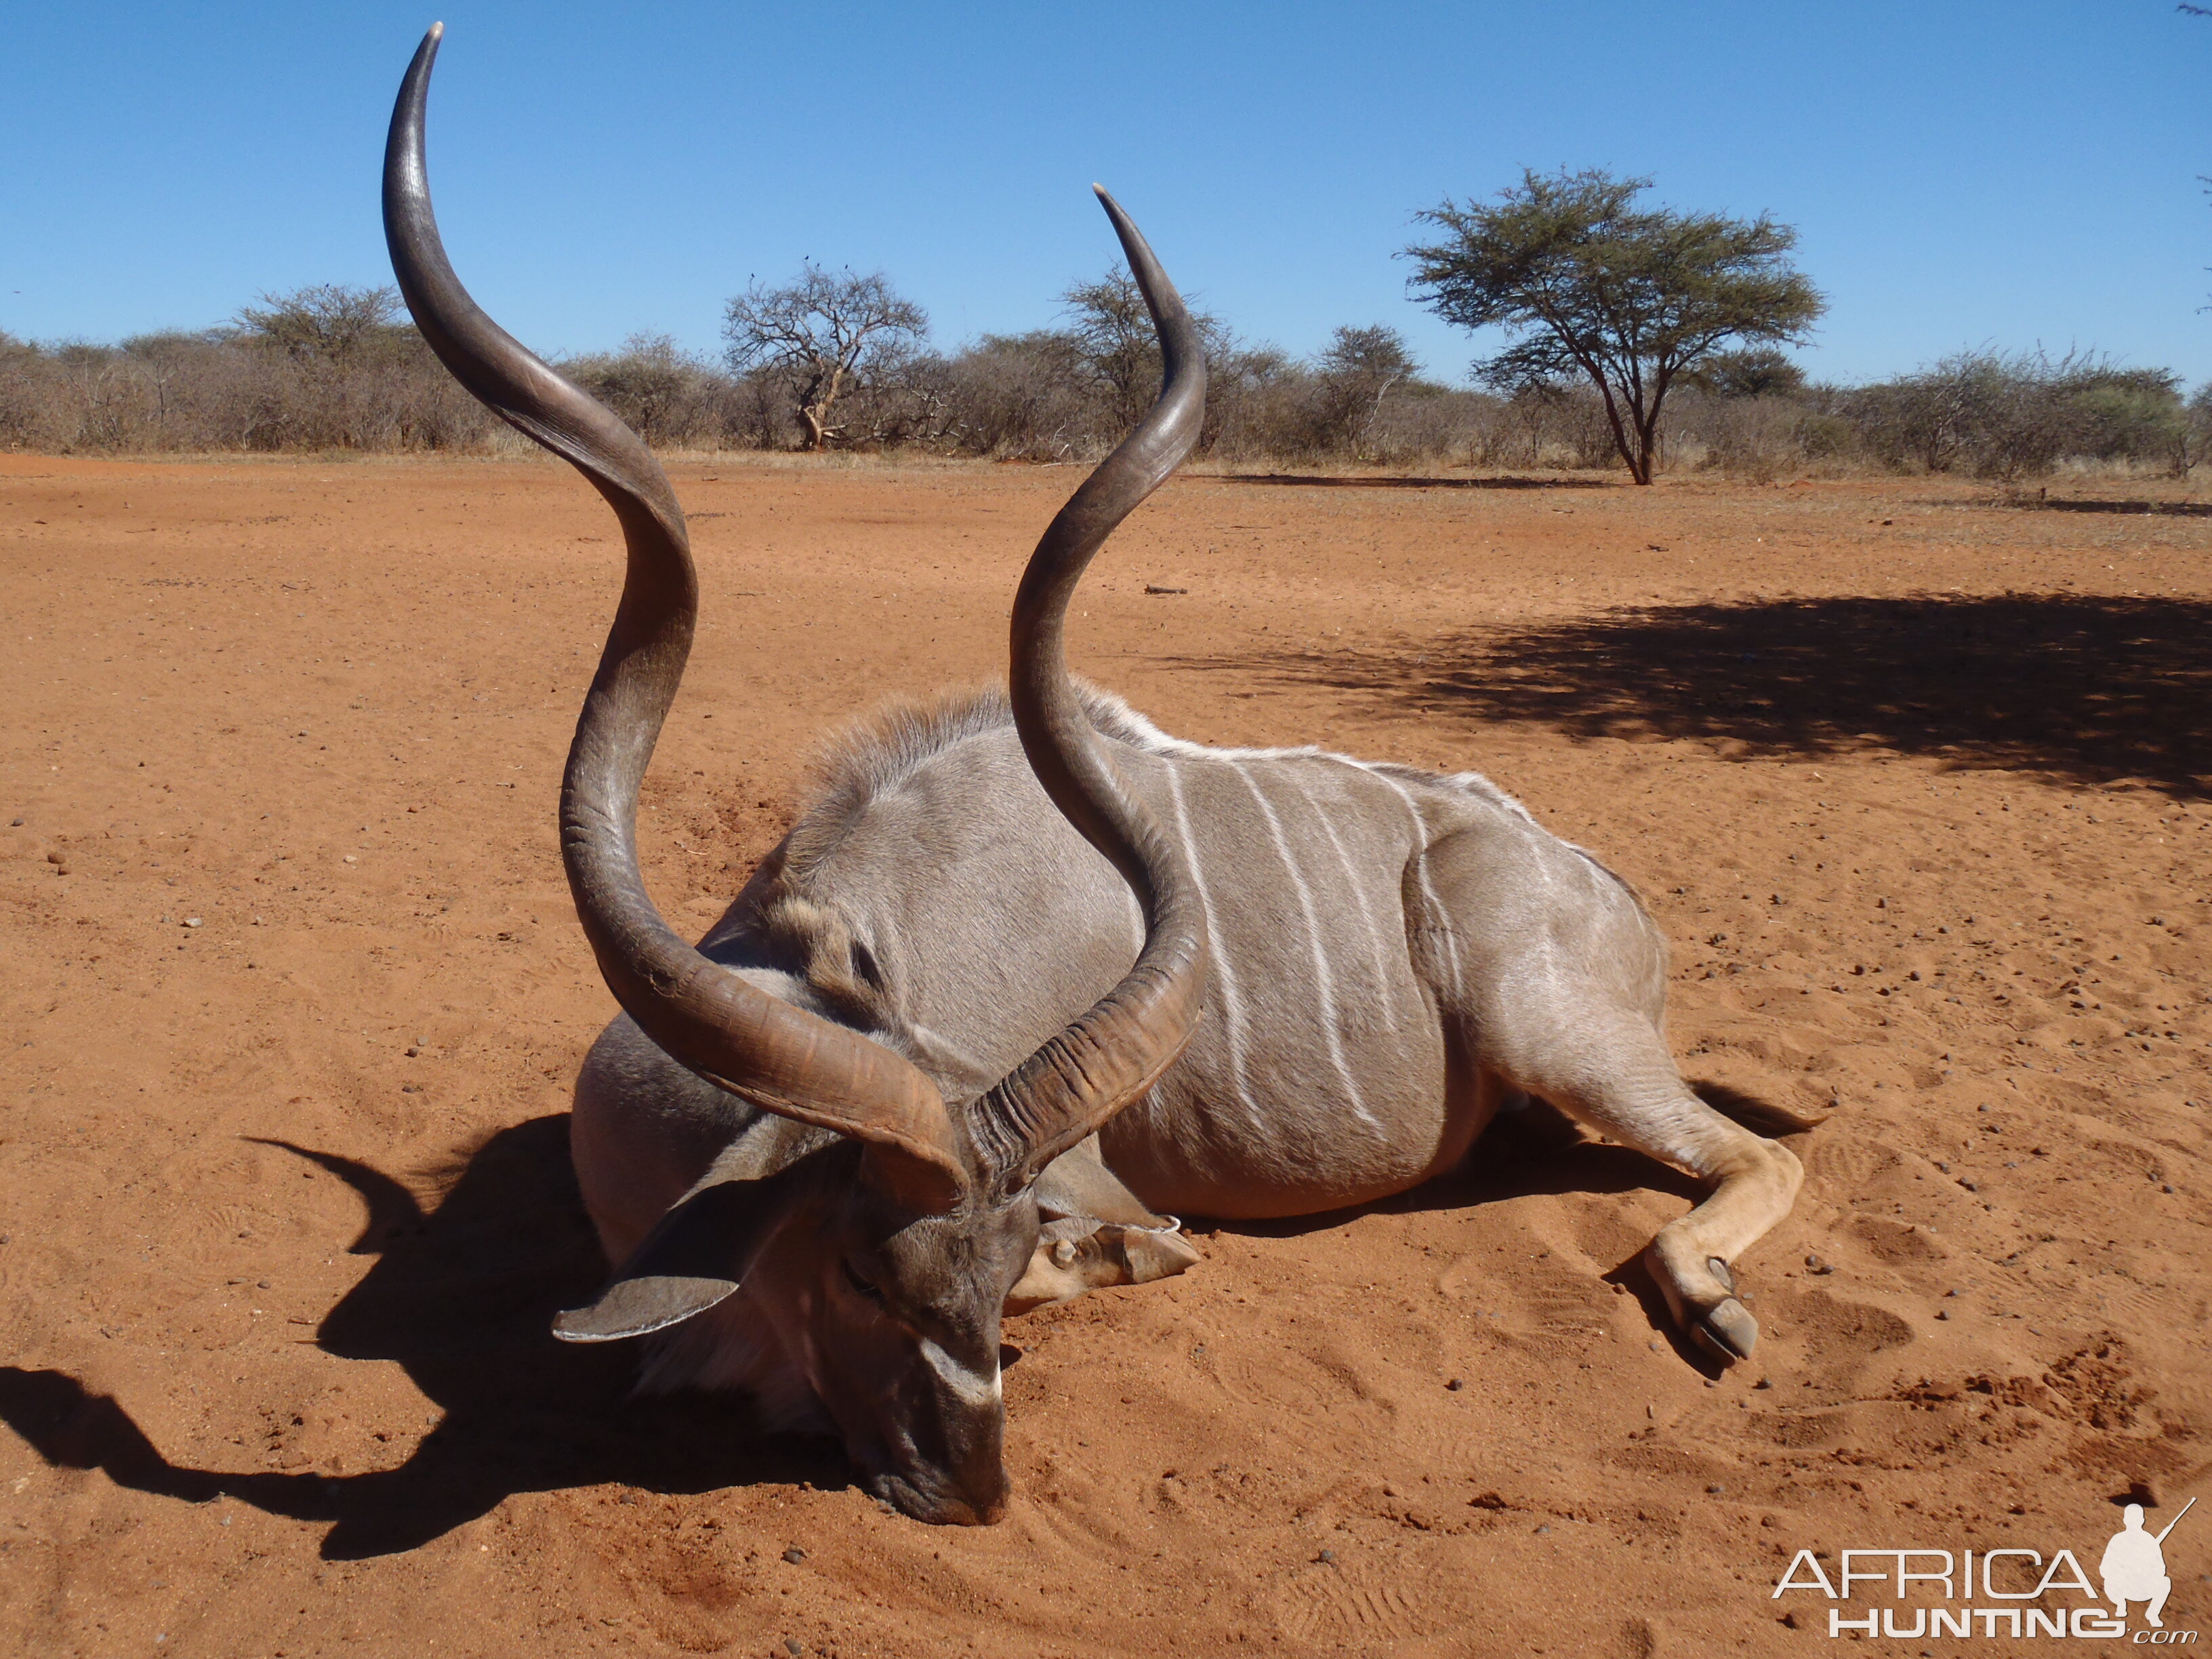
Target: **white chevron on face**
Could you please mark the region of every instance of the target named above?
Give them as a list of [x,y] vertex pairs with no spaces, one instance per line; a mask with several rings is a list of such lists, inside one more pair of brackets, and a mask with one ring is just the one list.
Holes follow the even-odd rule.
[[925,1364],[965,1403],[978,1407],[1002,1400],[1002,1374],[995,1365],[988,1378],[955,1357],[926,1336],[918,1340],[917,1349]]

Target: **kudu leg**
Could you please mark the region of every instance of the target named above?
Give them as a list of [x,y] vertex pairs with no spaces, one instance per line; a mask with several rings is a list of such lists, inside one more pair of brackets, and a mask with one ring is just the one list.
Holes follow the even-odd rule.
[[1660,1030],[1665,945],[1625,890],[1570,866],[1565,878],[1535,883],[1491,840],[1455,836],[1430,850],[1425,872],[1446,913],[1484,916],[1485,927],[1426,929],[1431,980],[1462,1023],[1463,1039],[1480,1066],[1607,1137],[1714,1183],[1705,1200],[1661,1230],[1644,1260],[1681,1328],[1726,1364],[1750,1355],[1758,1325],[1737,1296],[1731,1263],[1790,1211],[1803,1176],[1796,1155],[1721,1115],[1684,1085]]
[[1748,1357],[1757,1340],[1757,1322],[1738,1298],[1731,1263],[1790,1211],[1803,1176],[1795,1154],[1731,1121],[1700,1100],[1682,1083],[1660,1036],[1639,1013],[1584,1004],[1531,1035],[1524,1007],[1520,1036],[1534,1035],[1541,1049],[1532,1056],[1524,1050],[1510,1079],[1599,1133],[1715,1184],[1705,1200],[1662,1229],[1645,1251],[1644,1261],[1679,1326],[1725,1364]]

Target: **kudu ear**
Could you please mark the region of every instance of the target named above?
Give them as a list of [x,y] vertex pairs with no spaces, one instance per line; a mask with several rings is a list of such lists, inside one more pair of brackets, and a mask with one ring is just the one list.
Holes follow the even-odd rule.
[[707,1311],[738,1290],[757,1255],[774,1234],[805,1177],[812,1160],[804,1161],[761,1179],[708,1179],[673,1206],[621,1267],[594,1303],[562,1312],[553,1320],[552,1333],[560,1340],[580,1343],[611,1341],[659,1331]]
[[1170,1219],[1153,1213],[1104,1165],[1096,1134],[1091,1135],[1052,1162],[1036,1182],[1035,1191],[1041,1215],[1048,1221],[1086,1217],[1097,1222],[1156,1229],[1170,1225]]
[[1006,1300],[1003,1311],[1010,1316],[1073,1298],[1092,1290],[1149,1282],[1182,1273],[1200,1260],[1198,1253],[1181,1235],[1178,1220],[1151,1212],[1103,1163],[1095,1134],[1052,1162],[1033,1188],[1043,1223],[1030,1266]]

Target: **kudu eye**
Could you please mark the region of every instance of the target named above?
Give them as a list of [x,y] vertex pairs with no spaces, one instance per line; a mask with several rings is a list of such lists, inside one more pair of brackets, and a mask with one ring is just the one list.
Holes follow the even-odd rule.
[[855,1266],[851,1258],[842,1258],[840,1262],[847,1285],[858,1294],[871,1300],[880,1303],[884,1298],[881,1287],[866,1277]]

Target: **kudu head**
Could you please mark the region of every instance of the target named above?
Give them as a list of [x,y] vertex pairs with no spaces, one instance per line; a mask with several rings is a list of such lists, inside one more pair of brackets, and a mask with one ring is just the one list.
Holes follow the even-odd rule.
[[695,626],[696,586],[683,514],[657,460],[620,419],[515,343],[471,301],[445,258],[427,191],[424,106],[441,25],[418,48],[395,106],[386,160],[383,210],[393,269],[422,335],[460,381],[495,413],[581,471],[617,514],[628,544],[627,581],[566,763],[561,811],[562,854],[580,919],[611,992],[661,1049],[714,1085],[814,1133],[768,1157],[749,1138],[728,1151],[633,1253],[596,1304],[561,1316],[556,1334],[574,1341],[608,1340],[659,1330],[703,1313],[740,1288],[834,1419],[877,1495],[929,1522],[994,1520],[1006,1500],[999,1357],[1001,1311],[1039,1238],[1038,1176],[1153,1085],[1188,1043],[1198,1018],[1207,965],[1199,901],[1181,854],[1130,791],[1082,709],[1066,668],[1061,633],[1069,598],[1097,549],[1188,453],[1202,419],[1205,371],[1199,337],[1183,305],[1134,225],[1100,191],[1161,337],[1164,384],[1154,408],[1055,516],[1026,569],[1012,609],[1011,690],[1018,734],[1032,768],[1055,805],[1132,884],[1147,918],[1141,954],[1115,988],[988,1091],[951,1100],[907,1057],[864,1033],[781,1000],[699,953],[669,927],[646,896],[634,838],[639,787],[684,666]]

